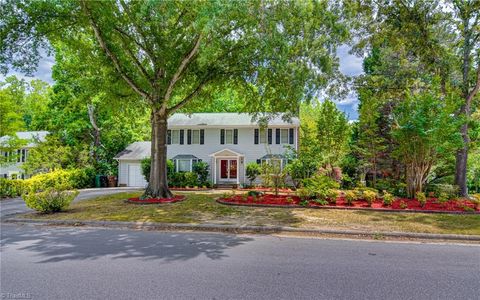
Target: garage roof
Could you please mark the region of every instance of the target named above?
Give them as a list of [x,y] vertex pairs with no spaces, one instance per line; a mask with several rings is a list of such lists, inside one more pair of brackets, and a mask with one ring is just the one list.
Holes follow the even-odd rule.
[[131,144],[124,150],[117,154],[114,158],[114,159],[121,160],[136,160],[143,159],[149,157],[150,157],[151,149],[151,142],[147,141],[148,142],[135,142]]

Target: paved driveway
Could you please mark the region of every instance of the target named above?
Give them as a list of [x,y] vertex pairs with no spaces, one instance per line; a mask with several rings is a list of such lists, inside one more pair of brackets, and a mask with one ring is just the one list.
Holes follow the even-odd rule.
[[[80,190],[80,194],[75,198],[74,202],[97,197],[99,196],[113,194],[122,192],[137,191],[142,190],[138,188],[130,188],[120,187],[118,188],[98,188],[86,189]],[[21,198],[14,198],[0,201],[0,219],[8,215],[16,213],[22,213],[32,211],[31,209],[27,208],[24,202]]]

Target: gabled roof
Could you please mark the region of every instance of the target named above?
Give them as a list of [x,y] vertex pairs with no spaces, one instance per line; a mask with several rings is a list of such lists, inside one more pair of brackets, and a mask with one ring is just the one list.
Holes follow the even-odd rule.
[[242,154],[227,148],[224,149],[220,150],[209,155],[209,156],[216,157],[223,157],[221,156],[228,157],[234,157],[245,156]]
[[264,155],[264,156],[260,158],[260,160],[275,159],[284,159],[285,157],[284,155],[280,154],[268,154]]
[[180,160],[187,159],[198,160],[199,158],[193,155],[189,154],[179,154],[181,155],[177,155],[171,159],[174,160]]
[[[47,131],[24,131],[20,132],[16,132],[15,135],[20,139],[29,141],[26,147],[34,147],[38,142],[42,142],[46,140],[46,136],[50,133]],[[8,142],[8,140],[12,137],[7,135],[5,136],[0,137],[0,143]]]
[[145,158],[150,157],[151,149],[151,142],[147,141],[148,142],[135,142],[131,144],[124,150],[117,154],[114,158],[114,159],[121,160],[136,160]]
[[[258,121],[252,120],[252,115],[245,113],[204,113],[182,114],[178,113],[171,116],[168,120],[169,127],[193,126],[210,127],[215,127],[219,128],[224,127],[255,127],[259,126]],[[295,117],[291,118],[290,122],[285,121],[281,118],[286,114],[278,114],[268,121],[268,126],[299,126],[299,119]]]

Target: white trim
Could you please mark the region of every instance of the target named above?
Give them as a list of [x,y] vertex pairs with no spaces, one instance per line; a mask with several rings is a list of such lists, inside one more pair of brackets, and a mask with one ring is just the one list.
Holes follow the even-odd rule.
[[[208,156],[213,157],[232,157],[236,156],[243,157],[244,155],[230,149],[226,148],[225,148],[221,150],[213,153]],[[233,153],[231,154],[235,154],[231,156],[217,156],[217,154],[218,154],[224,151],[227,151]]]

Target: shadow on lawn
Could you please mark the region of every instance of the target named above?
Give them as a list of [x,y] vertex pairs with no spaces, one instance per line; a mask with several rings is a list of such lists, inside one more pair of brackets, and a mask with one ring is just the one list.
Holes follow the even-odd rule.
[[253,241],[253,238],[230,235],[216,234],[209,234],[154,232],[100,229],[58,228],[53,229],[37,228],[26,226],[10,226],[2,225],[1,248],[7,247],[34,252],[39,259],[36,263],[48,263],[72,260],[93,260],[107,256],[117,259],[139,258],[145,260],[162,260],[166,262],[179,260],[183,261],[195,258],[203,254],[211,260],[218,260],[227,257],[226,250]]

